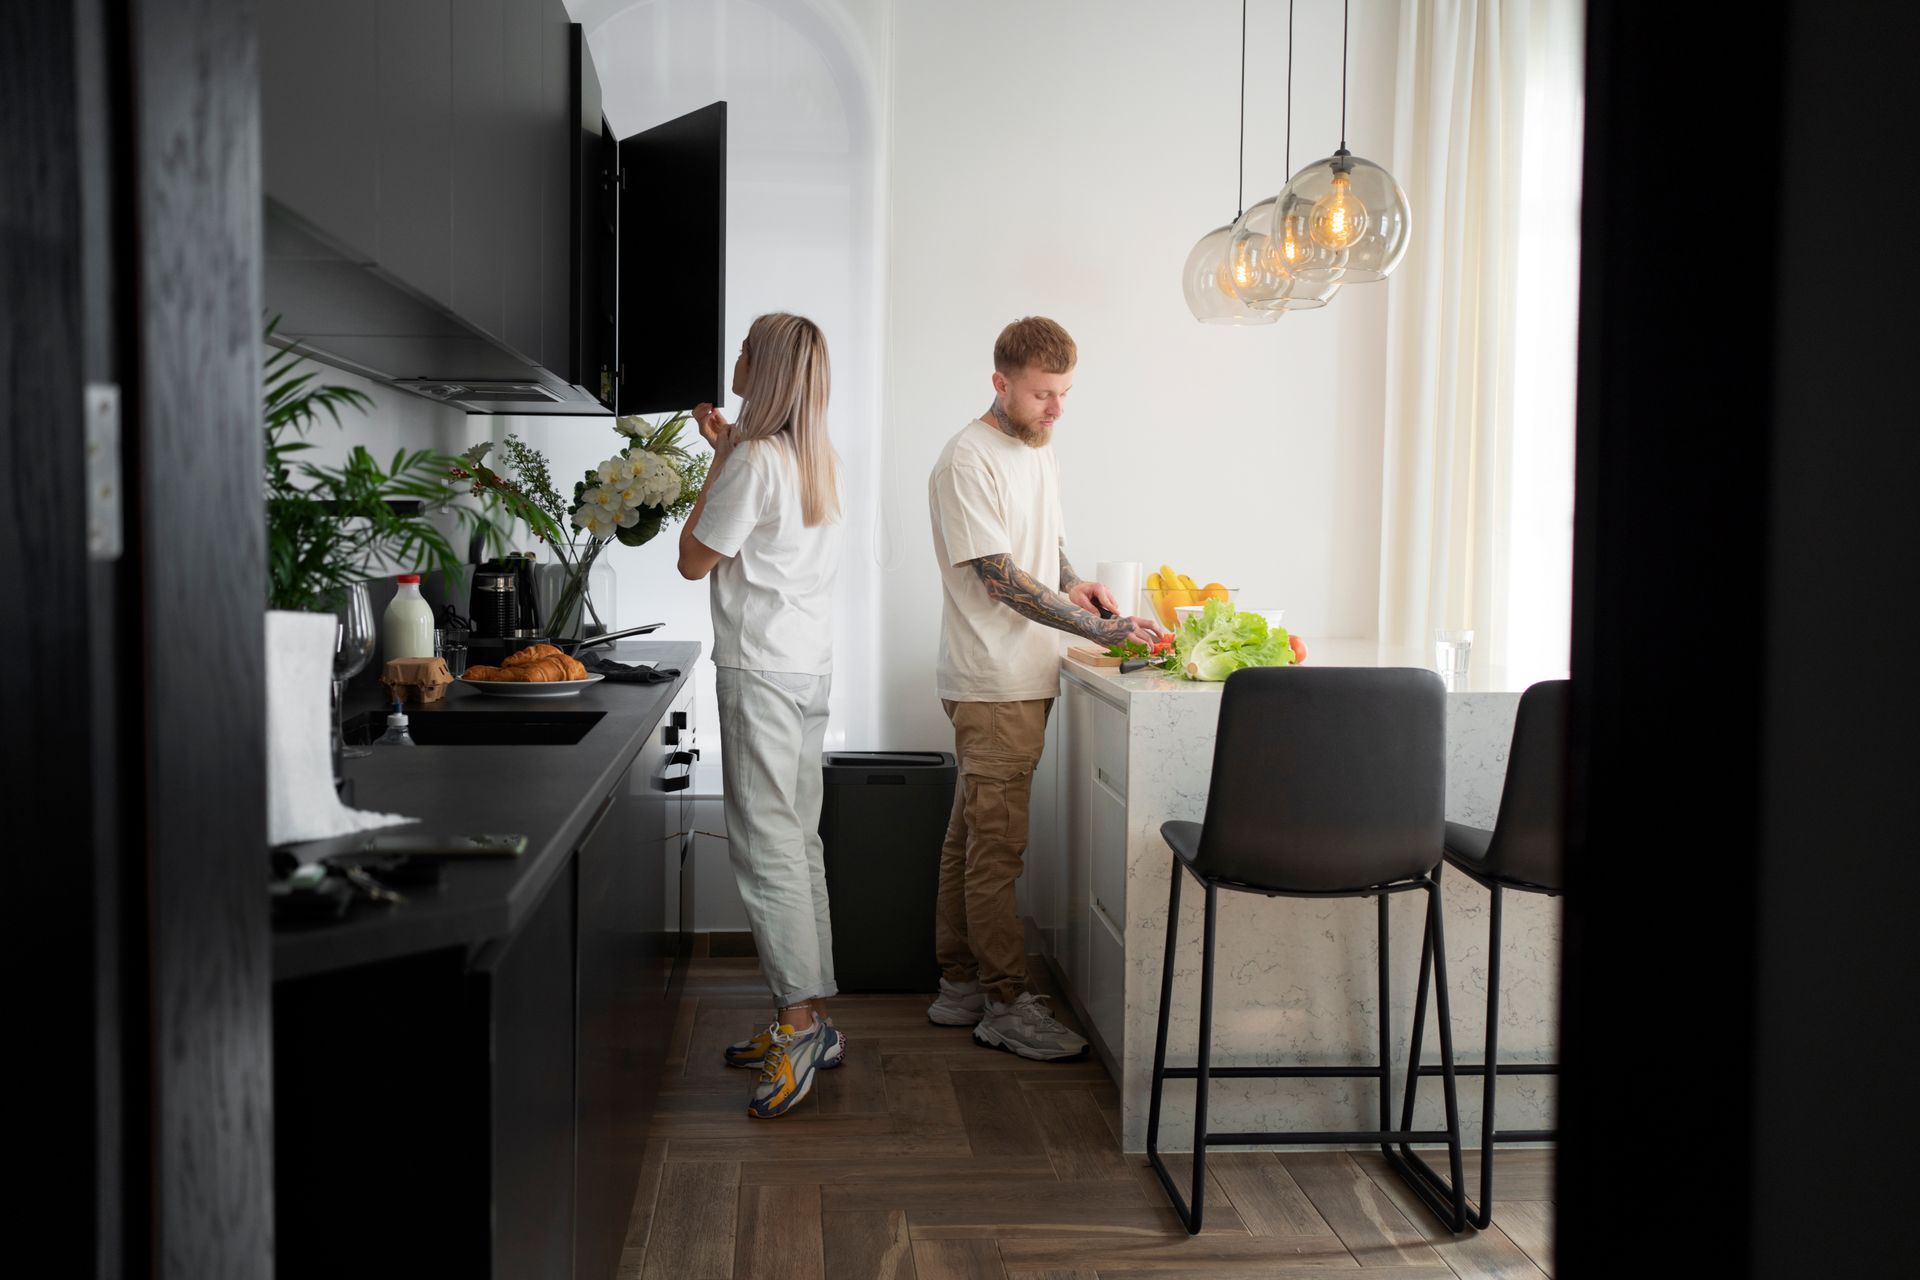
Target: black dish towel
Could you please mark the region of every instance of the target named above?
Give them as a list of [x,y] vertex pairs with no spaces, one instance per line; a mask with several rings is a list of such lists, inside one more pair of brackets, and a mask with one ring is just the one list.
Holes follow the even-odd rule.
[[622,664],[595,654],[589,654],[578,659],[590,673],[601,675],[611,682],[624,682],[648,684],[669,683],[680,677],[679,669]]

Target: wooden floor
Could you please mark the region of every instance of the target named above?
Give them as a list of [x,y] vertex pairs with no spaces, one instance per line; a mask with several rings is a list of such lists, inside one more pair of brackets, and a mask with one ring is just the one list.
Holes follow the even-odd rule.
[[721,1066],[721,1049],[766,1017],[766,991],[750,957],[694,960],[620,1271],[621,1280],[824,1276],[892,1280],[1114,1280],[1147,1276],[1221,1280],[1310,1276],[1364,1267],[1370,1280],[1462,1280],[1550,1276],[1553,1211],[1548,1152],[1501,1152],[1493,1229],[1456,1238],[1443,1230],[1374,1152],[1215,1153],[1210,1159],[1207,1229],[1197,1238],[1184,1234],[1144,1158],[1120,1153],[1117,1093],[1097,1061],[1038,1064],[972,1044],[967,1031],[928,1024],[925,997],[842,997],[831,1006],[851,1045],[846,1066],[819,1074],[812,1097],[778,1121],[752,1121],[743,1113],[752,1075]]

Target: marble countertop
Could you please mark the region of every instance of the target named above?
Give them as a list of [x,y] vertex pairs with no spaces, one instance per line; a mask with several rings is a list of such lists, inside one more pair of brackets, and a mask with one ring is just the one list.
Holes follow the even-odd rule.
[[[1151,669],[1120,675],[1117,667],[1099,667],[1085,664],[1062,653],[1062,669],[1113,700],[1124,702],[1145,695],[1217,697],[1225,682],[1193,681],[1172,677]],[[1332,639],[1309,641],[1308,662],[1309,666],[1422,667],[1431,666],[1432,653],[1422,655],[1383,647],[1375,639]],[[1464,686],[1453,693],[1518,693],[1537,680],[1566,677],[1566,671],[1517,672],[1501,667],[1483,664],[1471,666]]]

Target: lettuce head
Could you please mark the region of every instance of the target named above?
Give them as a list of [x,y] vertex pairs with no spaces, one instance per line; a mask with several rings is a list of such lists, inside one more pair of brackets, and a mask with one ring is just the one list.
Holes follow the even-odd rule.
[[1276,626],[1270,627],[1260,614],[1238,612],[1226,601],[1209,600],[1201,614],[1184,619],[1176,632],[1174,650],[1178,669],[1190,680],[1221,682],[1234,672],[1245,667],[1283,666],[1293,664],[1294,656],[1286,629]]

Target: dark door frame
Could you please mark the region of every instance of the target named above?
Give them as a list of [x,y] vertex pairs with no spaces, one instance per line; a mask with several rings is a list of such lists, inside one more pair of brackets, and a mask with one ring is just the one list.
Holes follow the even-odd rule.
[[1564,941],[1561,1123],[1556,1195],[1559,1277],[1870,1275],[1910,1270],[1912,1178],[1902,1111],[1914,1055],[1911,797],[1920,771],[1913,649],[1920,592],[1920,412],[1914,372],[1920,357],[1920,257],[1911,250],[1912,155],[1920,86],[1909,62],[1920,35],[1914,7],[1859,0],[1768,0],[1738,7],[1589,0],[1576,498],[1568,871]]
[[[1,673],[8,793],[31,834],[12,860],[15,1045],[34,1082],[9,1145],[35,1188],[33,1235],[70,1269],[89,1243],[93,1274],[253,1280],[271,1275],[270,998],[264,844],[264,557],[258,379],[260,214],[258,103],[253,8],[246,0],[38,0],[0,7],[0,280],[0,387],[9,463],[0,555],[13,580],[15,639]],[[122,548],[116,558],[88,559],[85,385],[118,387]]]

